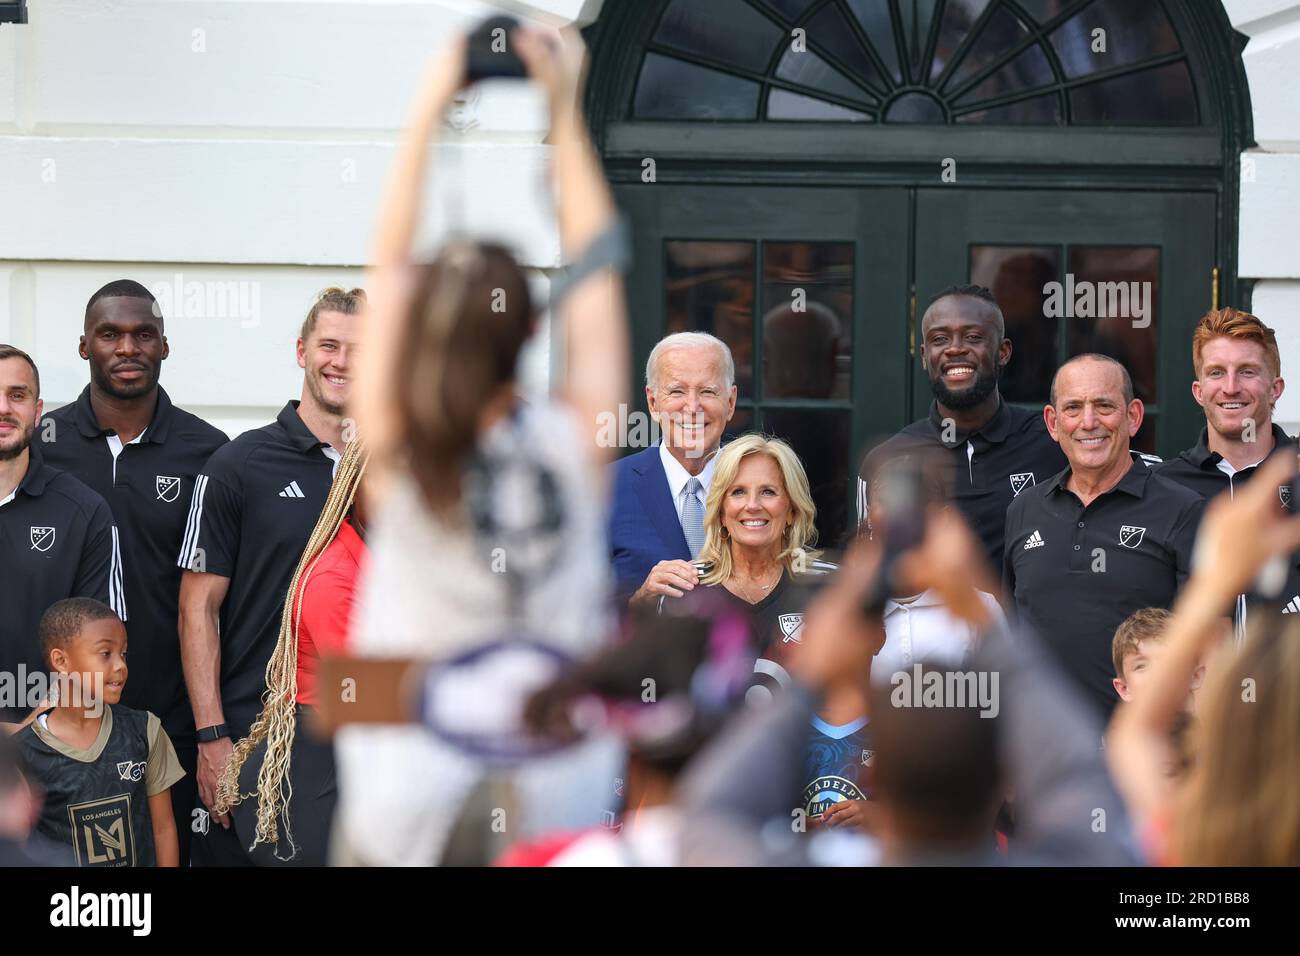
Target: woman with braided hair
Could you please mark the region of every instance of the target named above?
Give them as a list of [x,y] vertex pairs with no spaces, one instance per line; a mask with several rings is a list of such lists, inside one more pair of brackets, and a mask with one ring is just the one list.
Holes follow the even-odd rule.
[[230,812],[236,831],[256,863],[326,864],[328,837],[337,797],[332,743],[300,731],[300,721],[317,702],[316,674],[321,656],[344,653],[357,581],[366,554],[364,521],[359,491],[367,455],[359,440],[353,440],[342,455],[326,504],[296,568],[285,602],[278,642],[267,667],[263,707],[248,736],[237,744],[218,787],[218,812]]

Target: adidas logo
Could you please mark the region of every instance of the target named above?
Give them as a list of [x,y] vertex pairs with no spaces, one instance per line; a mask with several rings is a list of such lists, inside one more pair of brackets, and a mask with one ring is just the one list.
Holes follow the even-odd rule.
[[296,481],[291,481],[289,485],[284,488],[279,494],[280,497],[291,498],[306,498]]
[[1300,613],[1300,595],[1296,595],[1286,604],[1282,610],[1282,614],[1295,613]]
[[1038,530],[1034,530],[1023,546],[1023,551],[1045,546],[1045,542]]

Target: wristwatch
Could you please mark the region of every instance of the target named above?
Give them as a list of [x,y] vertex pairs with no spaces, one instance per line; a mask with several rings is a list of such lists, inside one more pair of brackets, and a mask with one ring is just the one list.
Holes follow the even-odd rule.
[[196,735],[197,739],[200,743],[205,742],[212,742],[222,738],[229,737],[230,733],[226,724],[222,723],[197,730]]

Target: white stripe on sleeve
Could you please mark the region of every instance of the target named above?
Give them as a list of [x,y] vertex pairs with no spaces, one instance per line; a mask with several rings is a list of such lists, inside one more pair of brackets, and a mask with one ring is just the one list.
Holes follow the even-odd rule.
[[196,477],[191,504],[180,554],[177,562],[179,567],[187,570],[191,570],[199,536],[203,500],[208,480],[207,476],[201,474]]
[[128,614],[125,600],[122,567],[118,529],[115,525],[111,527],[112,535],[112,547],[109,582],[109,604],[121,620],[125,622],[128,618]]

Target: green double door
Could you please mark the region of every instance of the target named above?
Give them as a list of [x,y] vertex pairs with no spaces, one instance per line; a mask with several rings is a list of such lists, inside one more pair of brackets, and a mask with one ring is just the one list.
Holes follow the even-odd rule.
[[1002,388],[1011,401],[1042,406],[1055,368],[1069,355],[1092,350],[1116,356],[1128,367],[1149,414],[1135,445],[1169,455],[1195,439],[1197,409],[1190,398],[1190,333],[1196,321],[1210,305],[1216,206],[1213,192],[1151,192],[874,187],[846,188],[638,184],[617,187],[618,201],[633,224],[635,256],[628,283],[637,382],[654,342],[673,331],[706,330],[728,343],[736,360],[739,401],[728,435],[757,429],[789,440],[803,461],[812,485],[822,544],[835,546],[855,523],[854,477],[866,447],[926,412],[931,397],[917,348],[921,316],[930,297],[947,286],[974,282],[992,288],[1003,310],[1014,351]]

